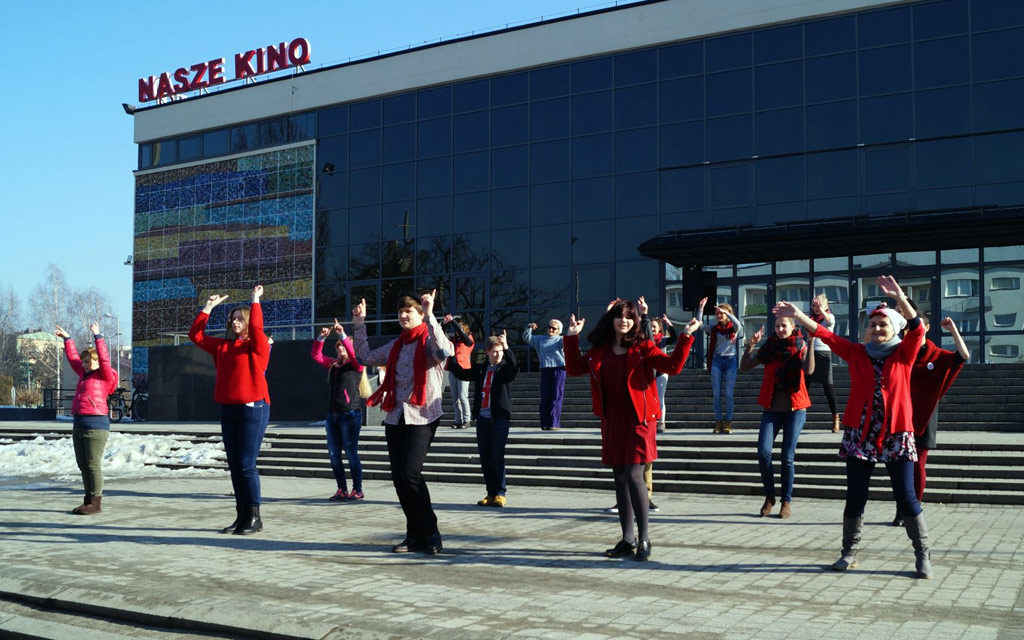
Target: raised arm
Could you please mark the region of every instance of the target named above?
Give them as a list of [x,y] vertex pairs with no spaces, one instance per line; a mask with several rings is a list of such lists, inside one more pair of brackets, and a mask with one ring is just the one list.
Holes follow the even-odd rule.
[[354,308],[352,314],[354,329],[354,348],[358,361],[365,366],[386,366],[393,340],[371,351],[369,347],[365,326],[366,306],[365,299],[361,299],[359,304]]
[[313,342],[311,349],[311,357],[316,363],[325,368],[329,368],[334,360],[323,354],[323,347],[326,339],[331,332],[331,328],[327,327],[323,327],[318,336]]
[[749,371],[755,368],[761,363],[755,353],[757,345],[762,339],[764,331],[764,327],[760,327],[745,345],[742,357],[739,366],[741,372]]
[[537,328],[537,323],[530,323],[525,328],[522,335],[524,342],[532,346],[533,342],[533,330]]
[[813,350],[810,346],[810,342],[805,340],[805,345],[802,353],[803,359],[803,367],[805,375],[810,375],[814,373],[815,367],[815,358]]
[[56,326],[55,331],[55,335],[63,339],[66,358],[73,371],[80,376],[84,375],[84,369],[75,344],[69,333],[60,326]]
[[216,355],[217,346],[224,340],[211,337],[205,335],[205,327],[209,320],[210,314],[214,308],[228,298],[228,295],[223,295],[213,294],[207,300],[203,308],[195,319],[189,332],[189,339],[195,344],[212,355]]
[[700,328],[701,324],[697,318],[693,318],[683,329],[681,336],[675,349],[671,355],[667,355],[655,346],[649,357],[650,364],[658,371],[670,375],[675,375],[682,371],[693,344],[693,334]]
[[263,293],[263,289],[262,285],[257,284],[253,289],[248,329],[249,339],[252,345],[253,352],[260,356],[268,358],[270,353],[270,345],[267,337],[264,331],[264,321],[260,299]]
[[951,317],[945,317],[940,324],[941,327],[950,333],[954,343],[956,351],[965,362],[969,360],[971,355],[969,350],[955,323]]
[[102,377],[108,380],[114,380],[116,376],[112,366],[109,351],[104,338],[100,332],[99,323],[92,322],[89,328],[93,335],[99,364],[99,372]]
[[443,362],[449,357],[454,355],[454,346],[449,339],[433,313],[434,298],[436,294],[436,289],[428,293],[424,293],[421,297],[421,304],[425,316],[424,321],[428,324],[427,353],[437,362]]
[[589,373],[589,365],[586,359],[580,351],[579,342],[579,334],[582,330],[585,323],[585,319],[581,318],[577,320],[574,315],[570,315],[569,325],[566,329],[566,333],[563,339],[563,345],[566,367],[566,374],[573,376],[579,376]]
[[454,333],[456,341],[468,347],[474,346],[475,342],[472,337],[463,330],[460,323],[454,320],[454,318],[449,314],[447,314],[442,322],[442,326],[447,326],[450,322]]

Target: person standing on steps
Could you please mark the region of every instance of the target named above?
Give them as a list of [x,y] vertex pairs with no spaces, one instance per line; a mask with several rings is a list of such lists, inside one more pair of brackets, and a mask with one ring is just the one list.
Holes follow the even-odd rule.
[[[807,377],[807,384],[820,383],[832,416],[832,431],[837,434],[840,430],[841,422],[834,390],[832,366],[831,349],[821,340],[816,338],[812,340],[813,352],[815,361],[814,372]],[[835,316],[829,307],[829,302],[826,294],[822,293],[815,296],[811,302],[811,311],[810,318],[830,331],[834,332],[836,324]]]
[[[469,327],[465,322],[455,321],[451,314],[447,314],[442,321],[442,326],[451,329],[453,334],[450,338],[455,348],[455,354],[452,358],[464,369],[470,368],[472,364],[471,360],[475,342]],[[453,404],[454,421],[451,428],[460,429],[465,428],[471,421],[471,409],[469,399],[469,382],[458,379],[452,372],[453,366],[451,360],[445,365],[449,373],[449,383]]]
[[572,316],[566,338],[566,362],[568,375],[590,375],[593,413],[601,419],[602,461],[613,469],[622,537],[616,545],[605,552],[606,557],[632,556],[639,561],[646,561],[652,552],[648,532],[648,501],[643,479],[644,464],[657,458],[655,436],[660,410],[656,389],[656,370],[677,375],[682,369],[693,341],[692,334],[701,324],[695,318],[687,325],[674,353],[667,355],[642,336],[637,305],[630,301],[615,300],[588,336],[591,347],[585,356],[580,350],[578,337],[586,320]]
[[72,509],[72,513],[79,515],[92,515],[101,512],[103,482],[102,465],[104,451],[110,431],[107,397],[117,389],[118,375],[111,366],[109,352],[98,324],[94,322],[88,327],[94,338],[95,346],[86,348],[79,352],[69,333],[59,326],[55,326],[55,335],[63,339],[65,354],[70,366],[79,377],[72,404],[73,427],[72,440],[77,464],[82,476],[85,496],[82,504]]
[[541,377],[541,394],[539,410],[541,430],[557,430],[561,428],[560,418],[563,401],[566,374],[561,321],[553,318],[549,322],[544,336],[536,336],[532,334],[539,326],[535,323],[529,323],[523,333],[523,340],[537,351]]
[[[734,389],[738,366],[738,345],[744,336],[742,323],[734,314],[733,307],[726,302],[714,307],[717,322],[710,328],[702,327],[710,336],[707,354],[708,367],[710,371],[714,410],[716,422],[712,433],[731,433],[734,404]],[[708,298],[700,299],[696,316],[702,319]],[[722,405],[724,399],[724,413]]]
[[260,298],[265,290],[258,284],[252,289],[252,305],[235,308],[228,314],[226,338],[206,336],[205,329],[213,309],[227,299],[227,295],[211,295],[194,321],[189,333],[190,340],[213,357],[216,373],[213,399],[221,405],[221,431],[236,501],[236,520],[220,532],[244,535],[262,532],[260,478],[256,465],[257,458],[269,419],[270,398],[265,375],[269,362],[270,347],[265,332]]
[[782,456],[782,501],[779,517],[785,519],[790,517],[795,470],[794,462],[797,443],[806,419],[806,408],[811,405],[805,383],[805,375],[812,373],[816,364],[814,354],[796,328],[792,317],[776,316],[773,335],[754,353],[763,335],[763,328],[758,330],[747,344],[740,366],[740,371],[749,371],[761,364],[765,365],[758,403],[763,407],[758,440],[758,457],[759,467],[766,498],[760,510],[761,518],[770,515],[776,499],[772,457],[772,448],[779,431],[783,431]]
[[[914,547],[916,576],[928,579],[931,575],[929,538],[924,516],[913,486],[914,467],[918,457],[914,432],[911,398],[911,371],[924,334],[924,327],[904,292],[891,275],[877,277],[876,283],[883,294],[896,300],[902,313],[886,307],[876,308],[870,315],[865,343],[854,342],[836,335],[807,316],[793,304],[781,301],[775,308],[776,315],[792,316],[814,336],[823,340],[836,355],[848,363],[850,371],[850,390],[848,403],[842,419],[844,430],[839,453],[846,463],[847,493],[843,519],[842,549],[840,558],[830,566],[833,570],[844,571],[857,566],[865,506],[868,500],[871,475],[877,462],[885,463],[900,511],[904,515],[906,532]],[[909,329],[902,340],[899,335],[903,328]]]

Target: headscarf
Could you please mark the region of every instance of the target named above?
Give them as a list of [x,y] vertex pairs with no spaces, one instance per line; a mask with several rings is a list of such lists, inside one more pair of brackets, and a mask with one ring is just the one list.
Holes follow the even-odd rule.
[[894,336],[889,340],[883,343],[878,344],[873,341],[869,341],[865,346],[868,356],[873,359],[884,359],[893,353],[902,341],[898,334],[907,326],[907,320],[896,310],[886,307],[878,307],[870,314],[869,318],[881,314],[888,318],[894,330]]

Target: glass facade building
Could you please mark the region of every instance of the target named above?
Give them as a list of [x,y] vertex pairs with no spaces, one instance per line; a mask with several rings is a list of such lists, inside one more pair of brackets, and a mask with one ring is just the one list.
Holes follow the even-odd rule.
[[[136,345],[167,340],[162,334],[186,331],[192,315],[164,312],[230,281],[223,269],[206,269],[198,252],[190,262],[195,276],[141,259],[185,247],[183,238],[228,237],[233,223],[251,224],[261,238],[270,226],[293,244],[260,243],[260,270],[265,250],[289,256],[268,282],[290,283],[277,323],[297,327],[307,339],[314,323],[348,316],[355,302],[365,297],[372,320],[393,317],[396,299],[409,292],[438,289],[440,310],[462,315],[479,335],[576,313],[596,321],[610,298],[646,296],[653,310],[685,319],[682,264],[716,270],[720,301],[731,301],[751,328],[765,324],[767,311],[777,299],[808,302],[813,294],[826,292],[840,316],[840,332],[857,336],[879,273],[894,273],[935,320],[951,315],[961,325],[978,361],[1020,361],[1022,345],[1024,246],[1019,231],[1009,228],[999,242],[922,247],[896,235],[887,251],[861,250],[855,240],[822,257],[783,245],[754,261],[742,260],[742,246],[694,261],[683,252],[654,260],[639,245],[662,234],[765,228],[855,218],[884,220],[943,210],[986,221],[979,211],[1024,208],[1024,3],[995,0],[934,0],[909,2],[692,38],[372,96],[261,120],[145,141],[139,147],[136,217]],[[248,186],[245,164],[278,153],[298,153],[302,159],[269,161],[289,175],[288,196],[279,203],[283,182],[268,178],[256,192],[223,196],[239,220],[185,215],[187,180],[216,174]],[[227,253],[249,264],[250,246],[240,238]],[[155,184],[174,184],[175,197],[151,195]],[[383,335],[398,331],[392,322],[373,328]],[[288,220],[271,222],[280,205]],[[299,145],[292,151],[264,151],[283,145]]]

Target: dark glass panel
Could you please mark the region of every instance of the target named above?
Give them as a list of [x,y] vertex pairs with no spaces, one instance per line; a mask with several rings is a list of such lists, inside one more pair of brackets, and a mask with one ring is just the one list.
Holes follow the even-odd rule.
[[348,233],[349,222],[347,209],[339,209],[326,211],[317,215],[318,226],[317,231],[317,246],[336,247],[345,245],[349,242]]
[[282,117],[261,122],[259,126],[260,130],[260,146],[272,146],[282,144],[288,141],[287,130],[287,119]]
[[259,131],[256,124],[249,124],[231,128],[231,152],[238,152],[254,149],[258,147],[259,139]]
[[574,180],[572,184],[573,195],[572,200],[572,211],[574,220],[591,220],[609,218],[614,215],[614,191],[612,177],[601,177],[584,180]]
[[573,146],[573,176],[579,178],[611,173],[612,169],[613,147],[612,137],[609,133],[602,135],[574,138],[572,142]]
[[662,214],[661,221],[663,231],[702,229],[708,227],[707,215],[704,209],[684,212]]
[[420,238],[417,241],[417,274],[424,274],[447,273],[450,268],[450,261],[452,256],[451,243],[448,235]]
[[349,165],[354,168],[380,164],[381,160],[381,131],[376,129],[349,134]]
[[349,110],[347,105],[339,106],[321,110],[317,112],[318,124],[318,136],[323,137],[343,133],[347,133],[349,128],[348,122],[349,114]]
[[614,103],[614,115],[615,127],[619,129],[636,127],[655,124],[657,119],[657,96],[655,84],[642,85],[618,89],[615,90]]
[[652,49],[615,55],[614,60],[614,82],[616,87],[653,81],[657,78],[657,51]]
[[854,54],[841,54],[819,58],[808,59],[805,66],[806,78],[806,98],[808,103],[819,102],[854,97],[857,89],[856,60]]
[[399,200],[410,199],[416,196],[416,168],[414,163],[407,162],[399,164],[385,166],[382,171],[383,183],[383,198],[384,202]]
[[416,93],[406,93],[384,98],[382,102],[383,125],[389,125],[413,121],[416,116]]
[[[389,240],[382,243],[381,269],[383,277],[413,276],[415,272],[415,240],[411,239]],[[412,289],[411,281],[404,290],[408,291]]]
[[750,31],[741,33],[706,39],[705,43],[707,60],[707,68],[708,72],[747,66],[751,66],[751,58],[752,52]]
[[612,127],[612,91],[600,91],[596,92],[572,96],[572,132],[576,135],[609,131]]
[[558,98],[551,100],[530,103],[530,136],[533,141],[570,137],[570,102],[568,98]]
[[622,174],[615,176],[615,192],[616,216],[632,216],[657,212],[658,180],[658,171],[631,174]]
[[858,43],[860,48],[872,47],[906,42],[910,40],[911,24],[911,13],[909,7],[896,7],[889,9],[862,13],[858,14]]
[[201,155],[201,139],[199,135],[193,135],[179,139],[178,148],[178,160],[183,162],[198,159]]
[[343,174],[348,165],[348,137],[343,135],[326,138],[322,138],[318,140],[317,152],[316,154],[319,165],[318,170],[324,173],[324,166],[333,165],[333,168],[328,167],[326,173],[339,174]]
[[431,198],[421,198],[418,202],[417,208],[418,214],[418,225],[415,231],[417,236],[450,233],[452,229],[452,201],[450,196],[443,196]]
[[802,151],[804,147],[804,112],[803,108],[788,109],[756,113],[754,123],[755,140],[754,153],[758,155],[769,155]]
[[461,276],[455,278],[455,309],[460,311],[464,309],[480,309],[486,307],[487,280],[487,276],[471,275],[473,276]]
[[451,119],[446,117],[436,119],[417,122],[417,157],[422,158],[443,155],[451,153],[451,142],[452,138]]
[[969,86],[917,92],[915,96],[916,122],[916,136],[920,138],[969,132],[971,128],[971,92]]
[[491,114],[491,142],[493,146],[502,146],[525,143],[529,138],[529,127],[528,110],[526,104],[498,109],[492,109]]
[[667,78],[701,74],[703,70],[703,41],[697,41],[680,44],[666,46],[659,48],[659,74],[661,78]]
[[968,37],[960,37],[916,43],[914,55],[915,72],[914,81],[916,87],[924,88],[970,82],[970,57]]
[[417,163],[417,194],[421,197],[430,197],[450,194],[452,190],[452,161],[451,157],[446,156],[438,158],[421,160]]
[[755,68],[755,82],[754,97],[756,109],[761,110],[792,106],[797,106],[803,104],[804,96],[803,78],[804,74],[803,63],[798,61]]
[[150,168],[153,163],[153,148],[152,144],[144,144],[139,146],[139,168],[142,169]]
[[749,114],[734,117],[707,119],[707,137],[708,159],[712,161],[716,161],[748,157],[752,155],[753,119]]
[[380,114],[381,104],[379,99],[375,99],[362,102],[354,103],[349,106],[349,126],[352,131],[377,127],[381,125]]
[[840,197],[816,199],[809,199],[807,202],[807,219],[830,218],[836,218],[849,217],[862,214],[860,197],[856,196],[849,196],[845,197]]
[[660,171],[660,199],[662,212],[704,209],[706,202],[706,170],[704,166]]
[[548,224],[556,222],[565,222],[569,220],[570,204],[569,182],[557,182],[532,186],[531,207],[531,224]]
[[971,0],[971,18],[972,28],[975,32],[984,30],[1004,28],[1009,26],[1024,25],[1024,3],[1016,2],[1009,2],[1005,0]]
[[856,28],[854,16],[841,17],[807,22],[804,26],[805,52],[806,56],[812,56],[853,50],[855,48]]
[[1012,181],[1024,180],[1024,163],[1020,162],[1020,158],[1024,156],[1024,132],[1011,132],[999,134],[976,136],[974,140],[975,162],[975,179],[977,183]]
[[557,180],[564,180],[570,178],[570,144],[568,140],[557,140],[549,142],[533,144],[531,148],[531,181],[536,182],[545,182]]
[[713,209],[734,207],[751,203],[751,185],[750,166],[747,162],[743,164],[711,167],[709,172],[710,204]]
[[758,225],[765,225],[774,224],[778,222],[786,222],[807,219],[804,201],[791,201],[782,203],[768,204],[759,204],[755,206],[755,220]]
[[[544,226],[536,226],[531,229],[531,237],[530,260],[531,266],[551,266],[568,264],[570,259],[570,236],[568,223]],[[561,270],[565,275],[567,280],[568,270]]]
[[322,210],[325,209],[333,209],[346,207],[348,204],[348,177],[347,173],[337,172],[333,175],[321,174],[317,177],[317,208]]
[[911,76],[910,51],[909,45],[897,46],[861,51],[859,55],[860,96],[908,90],[911,89]]
[[801,58],[803,54],[803,30],[801,25],[797,24],[782,27],[758,30],[753,33],[754,64],[761,64]]
[[659,118],[661,123],[701,118],[704,114],[704,77],[691,77],[676,80],[662,81],[659,86],[659,99],[660,113]]
[[415,155],[415,128],[413,124],[404,124],[384,128],[382,133],[383,151],[383,162],[387,163],[394,162],[401,162],[414,159]]
[[429,118],[451,114],[452,108],[452,91],[450,86],[443,86],[430,89],[422,90],[418,92],[417,101],[417,114],[418,118]]
[[776,202],[796,200],[802,200],[805,196],[806,177],[804,157],[799,155],[779,158],[760,159],[755,163],[756,179],[756,199],[758,203],[765,202]]
[[[587,304],[600,305],[602,311],[608,300],[613,299],[612,288],[612,266],[607,264],[577,268],[570,286],[572,290],[573,308],[574,312],[580,313],[579,304]],[[614,241],[613,231],[609,231],[608,237]],[[611,246],[612,251],[605,258],[610,259],[615,247]],[[600,318],[601,314],[591,317]],[[588,317],[582,315],[578,317]]]
[[318,278],[316,287],[315,314],[317,318],[348,318],[351,312],[345,293],[345,281],[323,281]]
[[616,264],[616,295],[635,299],[643,294],[652,310],[662,308],[662,296],[659,279],[659,271],[660,263],[655,260],[648,260],[625,262]]
[[807,172],[808,198],[814,198],[827,197],[854,194],[858,193],[859,175],[858,150],[845,150],[822,153],[807,154]]
[[[400,299],[406,296],[415,296],[421,292],[416,290],[413,278],[401,278],[399,279],[381,281],[381,309],[384,318],[395,317]],[[399,331],[397,322],[389,322],[382,324],[382,333],[394,332],[396,335]],[[444,301],[439,290],[435,303],[439,310],[445,309]]]
[[966,207],[974,205],[973,188],[966,187],[958,187],[931,189],[917,189],[915,196],[915,209],[920,210],[943,209],[955,207]]
[[987,205],[1005,206],[1010,205],[1018,205],[1024,201],[1024,181],[1020,182],[979,185],[975,187],[975,201]]
[[916,184],[919,189],[957,185],[969,185],[972,181],[972,138],[955,138],[951,139],[918,142],[915,146]]
[[380,277],[380,242],[371,243],[350,245],[349,252],[348,276],[350,280],[373,279]]
[[874,194],[866,195],[864,199],[864,211],[869,214],[889,214],[906,211],[910,209],[910,197],[908,192],[894,192],[896,193]]
[[973,107],[974,127],[976,131],[1016,128],[1024,125],[1024,111],[1021,107],[1024,103],[1024,80],[1019,79],[974,85]]
[[374,204],[381,202],[381,172],[379,166],[365,169],[353,170],[349,172],[349,181],[350,203],[355,206]]
[[656,127],[651,127],[615,133],[615,168],[616,172],[637,171],[655,168],[658,163],[658,132]]
[[752,92],[751,69],[740,69],[740,70],[708,75],[706,79],[707,83],[707,110],[708,116],[725,115],[752,111]]
[[[550,317],[556,315],[557,311],[549,310],[550,307],[565,308],[566,302],[571,299],[570,282],[570,269],[563,267],[549,268],[531,269],[531,282],[529,302],[535,313],[540,314],[543,308],[543,317]],[[563,250],[561,253],[568,256],[568,252]]]
[[454,273],[479,271],[488,269],[490,262],[490,234],[485,231],[474,233],[463,233],[453,236],[451,259]]
[[287,140],[291,142],[316,138],[316,120],[314,111],[308,113],[291,116],[287,121]]
[[[659,234],[659,221],[657,216],[652,215],[625,219],[616,220],[616,259],[633,259],[641,257],[636,248],[645,241]],[[633,295],[633,299],[645,293],[641,291]]]
[[453,89],[454,109],[456,113],[460,113],[488,108],[490,87],[488,79],[480,79],[454,85]]
[[517,270],[492,271],[490,285],[491,331],[506,329],[511,336],[522,332],[523,327],[531,320],[523,311],[510,310],[506,307],[528,307],[532,297],[530,290],[530,271],[527,269]]
[[349,216],[349,241],[355,243],[371,241],[379,241],[381,237],[381,209],[380,205],[351,208]]
[[615,229],[613,220],[603,220],[583,223],[577,223],[572,226],[572,235],[570,239],[572,258],[573,263],[590,263],[609,262],[614,259],[615,241]]
[[909,147],[905,146],[871,149],[865,150],[864,158],[865,162],[865,190],[869,193],[909,189],[910,183],[910,158]]
[[488,188],[490,184],[490,157],[487,151],[454,156],[454,183],[456,192],[474,191]]
[[577,93],[600,89],[610,88],[612,84],[612,61],[610,57],[596,59],[573,63],[571,66],[572,86],[573,93]]
[[476,231],[490,228],[490,192],[480,192],[455,195],[453,203],[454,211],[454,227],[456,232]]
[[228,154],[230,149],[230,133],[229,129],[221,129],[209,132],[203,134],[203,155],[208,158]]
[[968,0],[945,0],[937,2],[920,3],[913,6],[913,21],[914,39],[919,40],[964,33],[968,32]]
[[491,192],[491,229],[501,229],[526,226],[529,222],[529,190],[526,186],[507,189],[496,189]]
[[491,154],[491,182],[494,187],[503,187],[528,183],[528,147],[521,146],[499,149],[492,149]]
[[854,145],[857,141],[857,106],[855,101],[840,102],[815,105],[809,105],[806,109],[806,148],[811,149],[819,149]]
[[1024,38],[1024,29],[1012,29],[975,35],[973,39],[972,60],[974,78],[975,82],[1019,76],[1024,75],[1024,55],[1020,55]]
[[484,149],[489,146],[489,112],[483,111],[473,113],[463,114],[455,116],[454,127],[454,144],[456,153]]
[[861,100],[860,104],[861,128],[860,141],[866,144],[904,140],[914,137],[913,130],[912,113],[913,107],[911,94],[905,93],[873,98],[866,98]]
[[535,100],[545,98],[567,95],[570,90],[570,66],[565,64],[536,70],[530,72],[531,97]]
[[507,75],[498,76],[491,79],[491,106],[499,106],[522,102],[528,100],[529,88],[529,74],[524,72]]
[[530,230],[526,228],[518,228],[491,232],[491,255],[493,267],[497,269],[520,268],[529,266],[530,250]]
[[660,129],[660,160],[662,166],[671,166],[698,163],[705,159],[705,131],[704,120],[670,125],[663,125]]

